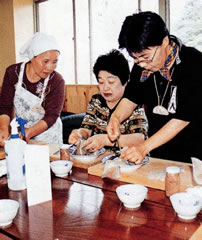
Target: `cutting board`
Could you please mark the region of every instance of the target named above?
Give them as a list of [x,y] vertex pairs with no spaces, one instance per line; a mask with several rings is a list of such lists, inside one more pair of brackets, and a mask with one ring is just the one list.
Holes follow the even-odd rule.
[[[166,167],[171,166],[180,166],[182,170],[181,169],[180,178],[181,186],[180,191],[184,191],[186,188],[194,186],[196,184],[193,179],[192,172],[192,166],[193,165],[180,162],[177,162],[166,160],[154,158],[150,158],[150,160],[147,164],[142,166],[136,170],[132,172],[128,173],[121,173],[120,176],[119,180],[124,182],[131,183],[142,184],[142,185],[157,189],[164,190],[165,190],[165,171]],[[102,176],[104,170],[104,166],[102,163],[88,168],[88,173],[92,175],[101,176]]]
[[189,240],[198,240],[202,239],[202,225],[200,225],[200,226],[194,233]]

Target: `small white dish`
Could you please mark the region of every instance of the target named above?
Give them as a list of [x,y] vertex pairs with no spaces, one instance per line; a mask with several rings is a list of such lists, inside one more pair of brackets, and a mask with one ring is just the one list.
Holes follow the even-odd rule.
[[144,186],[139,184],[126,184],[118,187],[117,187],[116,191],[117,195],[121,202],[123,202],[123,203],[126,208],[133,209],[139,208],[142,202],[143,202],[147,195],[148,190],[147,187]]
[[201,201],[200,197],[187,192],[183,192],[179,193],[176,193],[170,196],[170,199],[173,207],[175,211],[180,219],[189,220],[193,220],[200,211],[201,207]]
[[71,171],[73,164],[73,162],[68,160],[57,160],[55,161],[54,161],[50,163],[51,169],[53,171],[56,176],[61,177],[67,176],[70,171]]
[[71,158],[77,161],[82,163],[86,163],[94,161],[94,160],[99,156],[95,155],[91,154],[93,155],[74,155],[70,156],[73,157]]
[[9,199],[1,199],[0,202],[0,227],[5,227],[11,224],[13,220],[16,216],[19,208],[19,202],[15,200]]

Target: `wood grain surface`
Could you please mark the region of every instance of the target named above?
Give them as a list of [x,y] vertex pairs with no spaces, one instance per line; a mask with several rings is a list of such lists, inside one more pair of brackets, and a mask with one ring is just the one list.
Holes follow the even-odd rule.
[[[115,191],[117,186],[124,184],[124,182],[107,179],[103,179],[97,176],[89,175],[85,169],[77,168],[73,168],[72,176],[62,178],[58,178],[52,175],[52,191],[53,197],[52,201],[47,202],[30,207],[27,207],[27,196],[26,190],[22,191],[8,191],[6,178],[0,178],[0,199],[10,198],[19,201],[20,207],[17,215],[12,225],[5,229],[0,229],[0,233],[3,234],[2,239],[12,239],[33,240],[37,239],[50,240],[56,239],[65,240],[95,240],[115,240],[119,239],[124,240],[166,240],[171,239],[188,240],[198,232],[202,219],[202,215],[200,212],[194,221],[188,223],[180,221],[174,211],[169,200],[165,195],[165,191],[149,188],[147,197],[144,201],[139,209],[132,211],[125,208],[118,198]],[[201,236],[197,235],[200,237],[195,239],[199,240]]]
[[78,113],[82,113],[86,111],[87,106],[92,96],[93,95],[99,92],[99,90],[98,85],[94,84],[87,85],[77,84],[79,85],[71,84],[67,85],[66,84],[66,89],[65,100],[64,104],[63,111],[68,112]]
[[[165,171],[166,167],[171,166],[180,166],[181,168],[180,179],[181,184],[180,191],[184,191],[186,188],[194,186],[196,184],[193,179],[192,172],[192,168],[191,164],[188,164],[180,162],[176,162],[167,160],[152,158],[149,159],[151,160],[147,164],[132,172],[128,173],[121,173],[119,180],[124,182],[141,184],[149,187],[158,189],[165,190]],[[104,165],[103,164],[99,164],[88,168],[88,173],[93,175],[100,176],[103,174],[104,169]]]

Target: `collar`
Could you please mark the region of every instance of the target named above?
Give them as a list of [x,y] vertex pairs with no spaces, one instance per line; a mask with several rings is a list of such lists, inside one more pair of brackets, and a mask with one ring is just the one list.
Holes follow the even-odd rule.
[[[167,80],[170,81],[172,81],[170,74],[170,66],[173,60],[176,59],[176,64],[179,64],[181,62],[180,60],[178,51],[180,47],[178,45],[175,41],[171,40],[170,47],[170,52],[166,60],[164,65],[159,71],[162,76]],[[143,70],[140,78],[140,82],[142,82],[146,81],[153,72],[148,70]]]

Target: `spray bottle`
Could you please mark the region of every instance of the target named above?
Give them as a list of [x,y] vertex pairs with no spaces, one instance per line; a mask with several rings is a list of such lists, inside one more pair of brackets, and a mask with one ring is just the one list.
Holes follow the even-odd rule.
[[24,124],[21,123],[27,123],[22,119],[17,117],[12,120],[10,124],[11,126],[11,133],[10,140],[6,140],[5,143],[5,148],[6,158],[7,168],[8,186],[10,190],[21,190],[26,189],[25,167],[24,156],[24,152],[26,144],[27,143],[23,140],[19,138],[18,127],[19,125],[21,128],[21,132],[24,133]]

